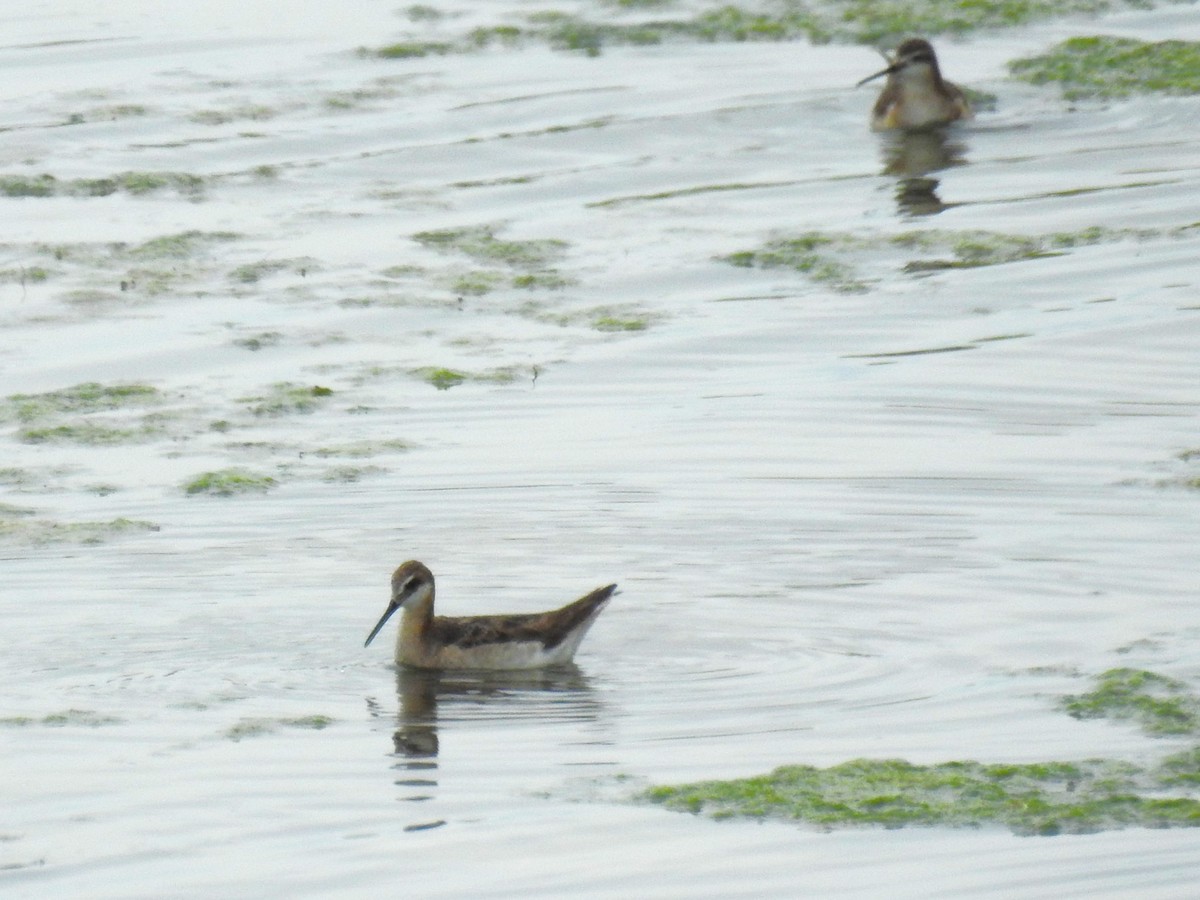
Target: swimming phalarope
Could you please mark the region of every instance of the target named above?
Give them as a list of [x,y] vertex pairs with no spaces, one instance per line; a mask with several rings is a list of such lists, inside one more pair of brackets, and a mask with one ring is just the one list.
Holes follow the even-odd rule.
[[933,48],[925,39],[913,38],[901,43],[887,68],[859,82],[857,86],[887,75],[887,82],[872,111],[871,128],[876,131],[895,129],[921,129],[971,117],[971,110],[962,89],[942,77]]
[[525,669],[546,667],[570,662],[583,638],[616,589],[615,584],[596,589],[582,598],[559,609],[542,613],[459,617],[434,616],[434,576],[425,565],[417,561],[407,561],[396,569],[391,579],[392,593],[388,607],[365,641],[368,646],[396,610],[403,609],[403,617],[396,642],[395,659],[398,664],[429,669]]

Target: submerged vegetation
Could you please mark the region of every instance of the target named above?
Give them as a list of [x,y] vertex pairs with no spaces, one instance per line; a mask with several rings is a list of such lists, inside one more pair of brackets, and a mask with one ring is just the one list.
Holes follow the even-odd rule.
[[1036,84],[1058,83],[1067,99],[1093,98],[1117,98],[1146,93],[1191,94],[1200,93],[1200,43],[1174,40],[1151,43],[1134,39],[1105,36],[1069,38],[1042,55],[1016,60],[1008,66],[1015,77]]
[[129,304],[131,294],[138,299],[165,294],[188,282],[196,282],[216,268],[214,247],[241,239],[241,235],[232,232],[191,230],[149,238],[139,243],[107,242],[35,243],[26,249],[37,263],[0,270],[0,282],[17,282],[26,286],[50,280],[65,287],[57,299],[77,306],[108,304]]
[[726,262],[739,267],[776,268],[787,268],[807,275],[811,280],[828,286],[840,292],[854,293],[866,290],[868,286],[856,276],[853,267],[837,258],[830,252],[837,248],[843,252],[861,245],[861,239],[845,235],[833,235],[812,232],[796,237],[775,239],[758,250],[737,252],[722,259]]
[[635,331],[645,330],[649,325],[649,320],[644,317],[624,317],[608,314],[596,316],[592,324],[596,330],[610,332]]
[[1200,698],[1193,694],[1183,682],[1152,672],[1128,668],[1117,668],[1106,671],[1099,676],[1092,691],[1063,698],[1063,708],[1072,716],[1080,719],[1109,718],[1134,721],[1147,733],[1155,735],[1177,735],[1200,734]]
[[[1131,826],[1151,827],[1200,826],[1200,801],[1188,792],[1200,787],[1200,747],[1193,747],[1147,767],[1109,759],[1021,764],[986,764],[974,761],[957,761],[925,766],[894,759],[858,759],[823,769],[804,765],[783,766],[764,776],[649,788],[642,798],[675,810],[707,814],[717,818],[767,818],[800,821],[823,828],[859,826],[1004,826],[1019,834],[1086,833]],[[1121,668],[1101,673],[1092,692],[1062,698],[1065,711],[1080,718],[1104,717],[1135,721],[1150,735],[1200,734],[1200,699],[1181,682],[1149,671]]]
[[121,383],[106,385],[96,382],[86,382],[64,389],[36,394],[14,394],[7,397],[4,405],[10,413],[23,422],[30,422],[57,414],[88,413],[113,410],[156,402],[160,397],[158,390],[152,386],[138,383]]
[[38,725],[54,727],[75,726],[93,727],[121,724],[125,721],[117,717],[103,714],[90,710],[72,709],[49,714],[41,718],[22,716],[0,718],[0,726],[17,727],[24,727]]
[[184,489],[187,494],[207,494],[224,497],[248,493],[264,493],[277,485],[276,479],[268,475],[259,474],[237,467],[204,472],[185,483]]
[[914,33],[932,36],[947,34],[961,35],[982,29],[1017,26],[1040,20],[1145,5],[1139,0],[927,0],[766,0],[744,5],[712,0],[702,9],[655,0],[616,0],[589,18],[550,9],[531,12],[517,21],[477,27],[448,41],[444,15],[408,15],[415,28],[436,28],[437,41],[411,33],[406,39],[373,49],[360,48],[359,55],[388,59],[402,59],[467,52],[495,46],[515,46],[530,42],[544,43],[556,49],[599,54],[605,46],[658,44],[670,40],[716,42],[807,40],[814,43],[841,41],[880,45]]
[[444,253],[458,253],[486,266],[454,274],[448,286],[456,295],[479,296],[503,287],[523,289],[555,289],[571,285],[573,281],[550,266],[569,248],[567,242],[556,239],[525,240],[521,241],[498,239],[492,226],[471,226],[461,228],[426,231],[412,235],[417,243]]
[[308,386],[285,382],[273,384],[267,394],[240,398],[239,402],[246,404],[253,415],[260,417],[274,417],[297,413],[311,413],[334,393],[332,389],[318,385]]
[[62,522],[35,516],[32,510],[0,507],[0,538],[11,539],[31,544],[74,544],[91,545],[100,544],[117,537],[136,532],[154,532],[159,530],[158,526],[151,522],[120,517],[109,521],[86,521]]
[[186,259],[195,255],[208,245],[216,243],[224,243],[237,240],[239,235],[232,232],[206,232],[192,230],[184,232],[160,236],[128,248],[126,252],[131,257],[142,259]]
[[1146,797],[1139,793],[1161,786],[1134,766],[1106,760],[1020,765],[987,765],[969,761],[920,766],[903,761],[859,759],[824,769],[807,766],[784,766],[762,777],[650,789],[646,798],[677,810],[705,812],[717,818],[741,817],[794,819],[827,828],[859,825],[976,827],[991,824],[1007,826],[1017,834],[1085,833],[1131,825],[1154,827],[1200,825],[1200,801],[1189,798]]
[[471,373],[443,367],[424,367],[411,370],[411,374],[429,383],[439,390],[447,390],[468,381],[502,384],[513,383],[519,376],[519,369],[515,367],[506,367],[480,372]]
[[20,430],[19,438],[22,442],[34,444],[49,443],[70,443],[86,445],[113,445],[140,441],[159,436],[162,429],[151,425],[144,425],[137,428],[128,428],[114,427],[90,421],[84,421],[77,424],[26,428]]
[[469,376],[465,373],[442,367],[428,367],[414,370],[413,374],[419,376],[439,390],[447,390],[464,382]]
[[379,455],[405,452],[410,449],[410,445],[405,441],[397,439],[387,439],[376,441],[361,441],[344,445],[322,447],[312,451],[315,456],[322,458],[349,458],[356,459],[369,458]]
[[153,386],[137,383],[122,383],[107,385],[96,382],[85,382],[68,388],[36,394],[13,394],[0,403],[0,419],[15,419],[23,425],[16,433],[17,439],[28,444],[73,444],[91,446],[116,445],[150,440],[164,435],[163,416],[139,414],[131,420],[128,411],[160,403],[164,396]]
[[773,239],[757,249],[735,252],[720,259],[735,266],[775,269],[790,269],[804,274],[811,280],[840,292],[852,293],[866,290],[871,283],[860,274],[859,268],[869,257],[885,253],[917,254],[901,264],[902,271],[913,273],[983,267],[1060,255],[1074,248],[1105,243],[1182,236],[1194,232],[1193,226],[1170,229],[1124,229],[1095,226],[1076,231],[1034,235],[1021,235],[984,231],[949,231],[932,229],[869,237],[845,233],[813,232]]
[[459,252],[485,263],[498,263],[522,269],[541,269],[559,257],[568,245],[565,241],[554,239],[517,241],[496,239],[493,227],[477,226],[422,232],[413,235],[413,239],[422,245],[445,251]]
[[281,728],[296,728],[312,730],[322,730],[333,724],[334,720],[327,716],[316,714],[308,716],[289,718],[251,718],[243,719],[225,731],[223,736],[235,742],[250,737],[260,736],[272,733]]
[[102,197],[122,192],[137,196],[170,189],[182,195],[194,198],[202,195],[206,182],[201,176],[185,173],[166,171],[128,171],[111,176],[98,178],[59,179],[47,173],[35,175],[0,175],[0,195],[11,197],[47,197],[62,196],[85,197]]

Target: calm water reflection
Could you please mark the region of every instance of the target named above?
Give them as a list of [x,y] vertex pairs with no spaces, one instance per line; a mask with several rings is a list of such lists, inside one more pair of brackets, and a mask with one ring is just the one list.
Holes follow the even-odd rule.
[[[438,783],[438,755],[441,744],[440,729],[453,732],[454,726],[489,721],[498,723],[533,722],[552,725],[556,722],[587,722],[596,720],[600,706],[585,675],[574,665],[552,669],[515,672],[444,672],[400,668],[396,674],[397,707],[396,728],[392,736],[393,768],[401,774],[393,784],[403,789],[401,800],[420,804],[435,799]],[[440,818],[408,825],[406,830],[422,830],[447,824]],[[384,717],[386,713],[375,700],[367,699],[373,715]]]
[[882,145],[884,166],[883,174],[901,176],[897,182],[896,199],[901,216],[920,216],[937,214],[953,205],[944,203],[938,195],[939,179],[928,177],[933,173],[952,167],[966,165],[967,146],[960,138],[958,128],[934,128],[917,131],[896,131],[885,134]]

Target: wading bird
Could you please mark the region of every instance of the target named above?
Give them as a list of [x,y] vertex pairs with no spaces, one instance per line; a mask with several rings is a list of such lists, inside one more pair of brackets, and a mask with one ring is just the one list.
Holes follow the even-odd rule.
[[925,39],[913,38],[901,43],[886,68],[860,81],[857,87],[886,75],[887,83],[877,100],[871,115],[871,128],[875,131],[894,129],[921,129],[971,117],[970,108],[962,89],[942,77],[933,48]]
[[585,635],[616,589],[615,584],[596,589],[582,598],[559,609],[542,613],[451,617],[434,615],[434,576],[425,565],[417,561],[408,561],[396,568],[391,581],[391,599],[386,610],[365,641],[368,646],[396,610],[404,610],[395,648],[395,659],[398,664],[427,669],[480,669],[503,670],[532,669],[569,663]]

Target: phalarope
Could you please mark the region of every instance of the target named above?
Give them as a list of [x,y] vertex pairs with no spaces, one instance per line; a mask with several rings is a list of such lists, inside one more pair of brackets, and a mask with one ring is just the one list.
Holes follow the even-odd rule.
[[933,48],[925,39],[913,38],[901,43],[886,68],[860,81],[857,87],[887,75],[887,83],[874,105],[871,118],[871,128],[875,131],[894,129],[921,129],[971,117],[971,110],[962,89],[942,77]]
[[570,662],[583,638],[616,589],[615,584],[596,589],[582,598],[559,609],[542,613],[459,617],[434,616],[434,576],[425,565],[417,561],[408,561],[396,568],[391,580],[391,600],[383,615],[367,637],[364,646],[368,646],[396,610],[403,609],[403,617],[395,646],[395,659],[398,664],[427,669],[477,669],[510,670],[541,668]]

